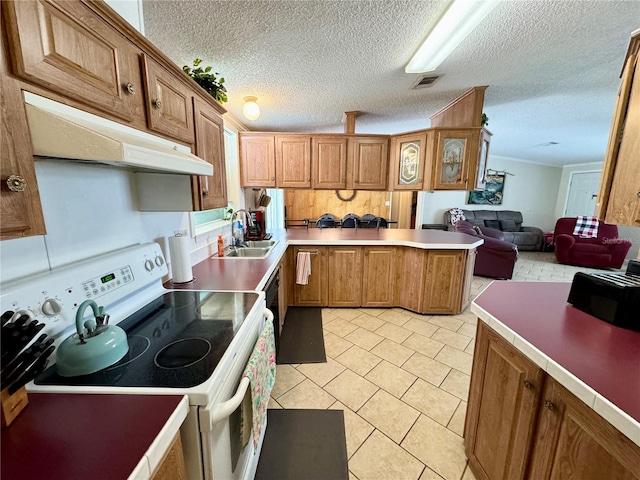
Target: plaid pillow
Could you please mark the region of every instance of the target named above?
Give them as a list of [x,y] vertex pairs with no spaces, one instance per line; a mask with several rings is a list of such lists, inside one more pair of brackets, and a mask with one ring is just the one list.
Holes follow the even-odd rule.
[[449,210],[451,220],[451,224],[454,225],[459,221],[461,220],[465,220],[465,218],[463,210],[459,208],[453,208]]

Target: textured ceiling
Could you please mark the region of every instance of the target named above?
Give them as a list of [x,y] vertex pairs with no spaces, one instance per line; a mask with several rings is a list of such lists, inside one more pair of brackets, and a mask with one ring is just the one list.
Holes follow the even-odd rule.
[[[180,66],[200,57],[225,77],[229,100],[224,107],[253,130],[317,132],[343,132],[343,111],[363,111],[356,124],[356,133],[396,133],[429,127],[429,117],[472,86],[487,85],[484,110],[493,133],[490,154],[552,165],[603,161],[621,68],[631,32],[640,27],[640,1],[503,0],[433,73],[441,76],[432,87],[409,90],[421,74],[406,74],[403,69],[446,6],[448,0],[378,0],[194,1],[144,0],[143,5],[146,36]],[[253,123],[242,117],[243,96],[256,95],[261,108],[261,117]],[[552,146],[541,146],[549,142],[559,142]]]

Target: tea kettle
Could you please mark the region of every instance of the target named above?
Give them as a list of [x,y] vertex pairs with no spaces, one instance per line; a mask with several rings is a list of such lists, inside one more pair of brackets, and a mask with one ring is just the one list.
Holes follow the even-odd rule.
[[[61,343],[57,351],[57,368],[58,374],[64,377],[70,377],[84,375],[96,372],[115,363],[125,356],[129,349],[126,334],[120,327],[113,325],[107,325],[109,317],[104,311],[104,307],[98,306],[94,300],[86,300],[79,306],[76,315],[76,333],[72,334]],[[83,322],[84,313],[87,307],[91,307],[95,319],[89,319]]]

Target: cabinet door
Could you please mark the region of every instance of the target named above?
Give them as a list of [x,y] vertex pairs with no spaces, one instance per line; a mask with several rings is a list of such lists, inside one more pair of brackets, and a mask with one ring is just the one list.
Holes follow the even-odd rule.
[[640,226],[640,168],[638,168],[638,161],[640,153],[640,99],[640,70],[636,56],[635,63],[635,72],[630,90],[626,112],[620,138],[611,187],[608,197],[605,220],[610,223],[623,225]]
[[326,136],[324,137],[312,137],[312,188],[317,189],[346,189],[347,162],[347,139],[342,136]]
[[191,90],[171,73],[163,68],[148,56],[143,54],[143,61],[146,89],[146,103],[149,129],[156,132],[190,144],[194,143],[193,111]]
[[[0,201],[0,238],[5,239],[24,236],[37,235],[42,235],[46,233],[43,215],[36,178],[32,147],[22,94],[18,81],[7,75],[5,51],[0,52],[1,136],[1,142],[2,153],[0,161],[1,176]],[[7,183],[7,179],[14,175],[15,184],[10,191]]]
[[399,250],[399,260],[396,269],[396,278],[395,305],[402,307],[415,312],[421,312],[423,292],[426,275],[426,257],[427,251],[422,249],[404,247]]
[[183,451],[181,441],[180,433],[178,433],[172,442],[164,457],[152,475],[151,480],[186,480],[187,478]]
[[640,448],[611,425],[594,411],[550,377],[546,381],[534,444],[528,476],[532,480],[562,479],[599,480],[605,479],[628,480],[640,480]]
[[328,285],[328,306],[360,306],[362,301],[361,287],[362,283],[362,247],[328,247],[329,254],[328,259],[327,273]]
[[350,141],[350,153],[349,155],[352,167],[351,174],[351,179],[348,179],[347,185],[347,189],[375,190],[385,190],[387,185],[388,143],[388,138],[354,137]]
[[242,187],[275,187],[275,141],[273,135],[246,135],[240,134],[240,157],[242,181]]
[[472,300],[471,290],[472,288],[473,275],[475,264],[477,257],[477,249],[467,250],[465,267],[464,268],[463,286],[462,293],[462,301],[461,310],[466,309]]
[[198,206],[200,210],[204,210],[227,207],[226,174],[224,147],[224,131],[223,122],[216,110],[201,100],[194,98],[195,131],[196,135],[196,153],[199,157],[213,165],[213,176],[193,176],[193,189],[195,200],[194,204]]
[[435,133],[435,148],[433,176],[433,190],[465,190],[475,188],[468,181],[470,163],[477,160],[478,129],[438,129]]
[[[315,306],[320,307],[327,306],[327,264],[326,247],[294,247],[293,263],[291,271],[294,279],[294,305],[299,306]],[[298,252],[309,252],[311,261],[311,275],[309,276],[307,285],[302,285],[295,283],[296,273],[297,256]]]
[[415,134],[396,136],[391,139],[391,166],[392,170],[391,181],[393,190],[422,190],[424,185],[425,157],[425,153],[427,149],[427,132],[420,132]]
[[442,314],[455,314],[461,310],[461,292],[463,285],[465,251],[440,250],[428,250],[427,257],[426,279],[422,309],[423,313]]
[[474,353],[474,357],[464,435],[465,450],[472,470],[478,480],[516,480],[524,478],[528,455],[533,435],[544,375],[543,371],[485,324],[479,320]]
[[278,299],[278,316],[280,333],[281,333],[285,320],[289,302],[287,289],[289,273],[287,269],[288,268],[287,253],[283,257],[279,266],[279,276]]
[[486,181],[486,176],[487,164],[490,141],[492,134],[484,128],[479,133],[478,152],[477,161],[471,163],[469,169],[469,185],[473,185],[475,190],[484,190]]
[[311,184],[311,143],[310,136],[300,135],[275,136],[276,156],[276,185],[280,188],[310,188]]
[[133,46],[121,35],[81,2],[62,2],[56,3],[40,0],[30,1],[1,2],[11,50],[13,73],[27,81],[76,100],[127,121],[133,120],[134,102],[133,93],[143,90],[138,83],[139,71],[132,71],[126,57],[131,54]]
[[397,262],[397,250],[393,247],[362,247],[364,256],[363,263],[362,288],[362,306],[377,307],[392,307],[394,299],[395,271],[395,265]]

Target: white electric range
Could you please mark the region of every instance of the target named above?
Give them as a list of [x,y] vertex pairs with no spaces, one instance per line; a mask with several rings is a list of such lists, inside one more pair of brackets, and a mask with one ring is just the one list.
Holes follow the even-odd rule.
[[169,273],[161,250],[155,242],[128,248],[1,286],[0,311],[18,311],[47,324],[42,332],[54,337],[56,346],[75,331],[75,317],[79,304],[89,299],[104,307],[112,324],[118,324],[127,334],[129,353],[116,364],[92,374],[74,377],[61,377],[53,364],[26,387],[28,391],[66,393],[176,394],[189,396],[190,411],[180,431],[189,479],[249,479],[255,475],[266,424],[257,447],[251,441],[243,448],[240,432],[240,406],[249,382],[241,377],[265,321],[272,321],[272,313],[265,308],[264,293],[165,289],[161,279]]

